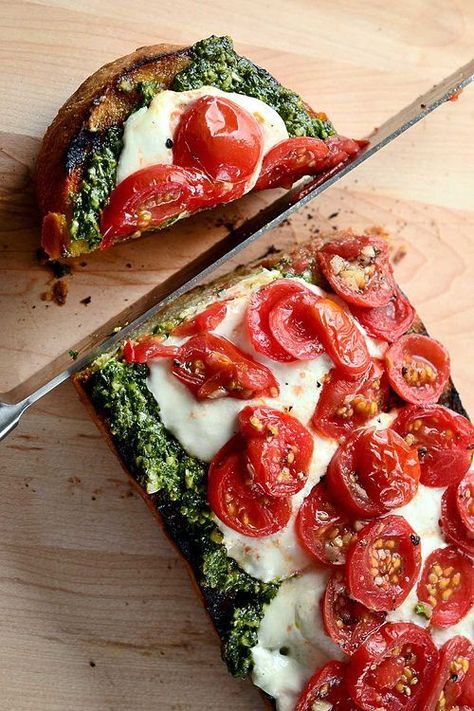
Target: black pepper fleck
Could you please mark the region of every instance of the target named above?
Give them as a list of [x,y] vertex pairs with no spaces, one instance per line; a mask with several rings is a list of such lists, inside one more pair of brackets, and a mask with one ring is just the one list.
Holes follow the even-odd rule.
[[412,534],[410,536],[411,543],[416,546],[420,544],[420,538],[418,535]]
[[173,146],[173,140],[170,138],[168,138],[165,143],[166,148],[171,149]]

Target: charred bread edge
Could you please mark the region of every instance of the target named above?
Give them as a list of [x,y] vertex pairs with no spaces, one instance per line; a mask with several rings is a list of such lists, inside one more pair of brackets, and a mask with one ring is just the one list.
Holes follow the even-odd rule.
[[[207,612],[221,641],[217,626],[218,614],[215,607],[219,602],[219,594],[211,590],[205,592],[200,586],[197,579],[197,567],[194,561],[185,554],[186,541],[185,532],[173,518],[169,503],[160,501],[160,493],[149,495],[136,481],[124,463],[115,445],[106,420],[97,411],[84,386],[90,375],[87,370],[79,374],[73,379],[73,383],[82,401],[112,450],[119,459],[134,488],[141,496],[171,542],[184,559],[188,573],[195,589],[204,605]],[[194,302],[199,307],[200,295],[225,284],[231,286],[260,267],[270,268],[277,265],[287,255],[291,261],[292,256],[299,254],[301,249],[308,249],[314,255],[324,242],[337,238],[339,234],[333,234],[327,237],[322,237],[294,248],[288,252],[282,251],[265,258],[257,260],[245,267],[240,267],[233,271],[202,287],[198,287],[171,304],[152,320],[157,321],[172,314],[176,309],[180,312]],[[467,417],[466,412],[454,384],[450,381],[445,391],[440,399],[440,403]],[[411,331],[428,334],[420,318],[416,315]],[[276,710],[276,701],[259,689],[265,701],[267,708]],[[315,274],[315,283],[320,283],[329,291],[327,283],[323,282],[320,274]]]

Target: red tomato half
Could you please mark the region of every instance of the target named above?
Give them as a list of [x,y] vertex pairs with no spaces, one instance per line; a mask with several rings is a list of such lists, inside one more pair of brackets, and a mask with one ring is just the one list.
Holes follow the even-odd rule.
[[315,175],[321,171],[322,161],[328,157],[329,149],[325,142],[319,138],[305,137],[295,137],[281,141],[270,149],[264,158],[259,177],[255,186],[256,190],[280,187],[290,188],[294,182],[306,175]]
[[204,333],[193,336],[180,347],[178,353],[173,357],[172,368],[173,374],[190,389],[198,400],[228,396],[240,399],[249,399],[259,396],[277,396],[279,390],[277,381],[267,367],[255,361],[225,338],[211,333]]
[[249,481],[248,473],[242,453],[245,445],[238,435],[228,442],[215,456],[210,465],[208,475],[208,499],[210,507],[219,519],[226,525],[244,535],[252,537],[264,537],[277,532],[288,523],[291,512],[291,505],[289,499],[269,497],[258,492]]
[[392,296],[386,305],[372,308],[363,308],[355,306],[351,306],[351,311],[370,336],[390,342],[394,342],[404,334],[409,329],[413,322],[415,314],[414,310],[410,303],[402,293],[398,289]]
[[427,711],[471,711],[474,707],[474,647],[470,641],[462,636],[455,636],[444,644],[440,651],[440,659],[434,682],[423,707]]
[[293,279],[279,279],[253,292],[246,315],[246,320],[249,337],[252,344],[256,351],[262,353],[273,360],[283,362],[293,362],[296,358],[283,348],[273,335],[269,322],[270,314],[279,301],[296,293],[301,294],[310,291]]
[[431,607],[432,611],[430,622],[434,627],[445,628],[455,624],[467,614],[474,605],[474,569],[471,561],[454,547],[450,546],[433,551],[426,560],[421,578],[417,588],[418,598]]
[[283,349],[296,359],[305,360],[314,359],[324,352],[324,347],[320,338],[320,328],[315,316],[315,305],[319,298],[316,294],[306,290],[302,292],[298,291],[279,300],[269,313],[269,325],[271,334]]
[[315,302],[314,307],[315,316],[320,328],[320,338],[326,351],[338,369],[349,377],[358,377],[368,369],[371,361],[364,336],[357,327],[352,316],[332,300],[321,298]]
[[236,103],[226,98],[215,96],[204,96],[191,103],[183,114],[174,135],[173,163],[188,168],[195,168],[207,174],[211,180],[235,184],[250,179],[262,155],[263,147],[263,134],[258,122],[253,115]]
[[373,611],[387,611],[395,609],[403,602],[412,588],[421,568],[420,539],[402,516],[390,515],[370,522],[361,530],[349,548],[347,556],[347,584],[351,596]]
[[325,565],[344,565],[346,561],[346,555],[348,547],[356,534],[354,524],[346,515],[338,510],[329,495],[325,485],[322,480],[315,486],[304,500],[297,515],[296,524],[296,532],[303,547],[319,562]]
[[103,237],[99,249],[106,249],[117,241],[130,235],[162,226],[168,221],[184,213],[189,214],[203,208],[215,199],[215,189],[207,177],[195,171],[189,171],[175,165],[156,165],[139,170],[126,178],[116,186],[110,195],[108,203],[101,215],[101,233]]
[[401,435],[410,446],[417,450],[420,463],[421,473],[420,481],[427,486],[446,486],[458,481],[469,469],[472,459],[472,454],[474,447],[474,429],[471,423],[464,417],[440,405],[419,406],[413,405],[402,408],[391,427]]
[[385,619],[385,612],[374,612],[350,597],[345,580],[345,576],[341,572],[337,571],[330,576],[322,601],[322,613],[325,630],[329,637],[348,655],[352,655],[368,636],[382,625]]
[[365,373],[356,379],[348,378],[337,369],[331,370],[324,383],[312,420],[312,426],[324,436],[339,439],[361,426],[385,409],[388,399],[388,386],[382,366],[378,361],[373,361]]
[[329,661],[323,667],[319,668],[306,684],[295,708],[295,711],[312,711],[319,708],[327,708],[319,704],[327,704],[331,711],[356,711],[356,708],[347,691],[345,681],[346,665],[337,661]]
[[474,537],[468,530],[460,516],[457,504],[457,486],[455,485],[447,488],[443,495],[441,503],[441,518],[440,523],[445,539],[469,555],[474,557]]
[[460,482],[457,489],[456,496],[457,509],[462,522],[470,535],[474,538],[474,471],[469,471]]
[[128,341],[124,344],[122,353],[126,362],[131,363],[145,363],[150,360],[160,357],[171,358],[177,355],[179,347],[166,345],[161,337],[147,336],[137,341]]
[[383,709],[394,711],[412,711],[426,709],[422,702],[432,683],[438,662],[438,652],[429,634],[415,623],[387,623],[369,637],[358,649],[352,657],[346,676],[346,683],[352,697],[363,711],[379,711]]
[[389,262],[388,247],[383,239],[373,236],[350,236],[329,242],[321,249],[318,255],[318,262],[324,275],[336,293],[347,302],[364,308],[385,306],[395,291],[396,287]]
[[313,452],[313,438],[309,431],[295,418],[290,415],[268,407],[247,406],[239,414],[240,431],[247,443],[247,465],[254,484],[264,493],[270,496],[279,497],[293,495],[302,489],[306,481]]
[[385,359],[388,379],[393,389],[406,401],[415,404],[433,404],[439,399],[449,379],[450,363],[448,352],[442,344],[427,336],[412,333],[403,336],[389,348],[385,355]]
[[225,302],[215,302],[207,307],[203,312],[199,313],[189,320],[179,325],[172,331],[172,335],[179,337],[194,335],[198,333],[214,330],[222,321],[226,314],[227,308]]

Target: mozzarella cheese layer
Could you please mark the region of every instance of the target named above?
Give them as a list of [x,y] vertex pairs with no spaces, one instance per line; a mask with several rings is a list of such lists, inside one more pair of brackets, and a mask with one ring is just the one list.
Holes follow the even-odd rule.
[[[117,185],[130,175],[143,168],[159,164],[173,164],[173,149],[167,146],[173,138],[181,116],[189,104],[204,96],[218,96],[225,97],[242,107],[255,117],[259,124],[263,134],[263,156],[277,143],[289,137],[284,121],[276,111],[261,100],[236,93],[225,92],[213,87],[203,87],[199,89],[180,92],[167,90],[159,92],[153,99],[148,107],[141,107],[126,120],[123,141],[123,148],[119,158],[116,180]],[[261,160],[246,185],[246,191],[250,191],[255,184],[261,169]]]

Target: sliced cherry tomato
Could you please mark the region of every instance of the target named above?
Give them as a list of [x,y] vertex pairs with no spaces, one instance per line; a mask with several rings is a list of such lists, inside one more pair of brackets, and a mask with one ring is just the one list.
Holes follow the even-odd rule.
[[388,247],[385,241],[379,237],[363,235],[358,237],[350,236],[329,242],[323,246],[318,255],[318,262],[324,275],[336,293],[349,303],[366,308],[384,306],[388,303],[396,288],[389,262]]
[[334,135],[325,139],[325,143],[328,148],[328,156],[319,164],[319,172],[324,172],[332,170],[342,163],[354,158],[363,149],[367,146],[369,142],[365,140],[355,140],[339,135]]
[[356,430],[346,441],[341,444],[331,460],[327,472],[328,481],[331,492],[352,515],[364,518],[370,518],[406,504],[413,498],[417,491],[420,473],[417,457],[400,436],[391,430],[378,430],[370,428],[363,430]]
[[437,487],[446,486],[458,481],[468,470],[471,464],[474,447],[474,426],[463,416],[439,405],[418,406],[413,404],[402,409],[391,427],[401,435],[410,446],[417,450],[420,463],[421,473],[420,481],[425,485]]
[[171,358],[177,355],[179,351],[179,347],[166,345],[160,337],[147,336],[137,341],[128,341],[124,344],[122,353],[126,362],[131,363],[145,363],[157,357],[164,357]]
[[334,660],[328,662],[316,671],[305,686],[296,706],[294,711],[314,711],[318,709],[331,709],[331,711],[356,711],[356,707],[350,697],[346,688],[345,681],[346,665],[340,662]]
[[321,298],[314,303],[314,312],[320,327],[320,337],[326,351],[338,369],[350,377],[358,377],[367,370],[371,362],[365,338],[356,326],[353,317],[331,299]]
[[385,355],[385,359],[388,378],[392,387],[405,401],[415,404],[433,404],[439,399],[449,379],[450,367],[450,359],[447,351],[441,343],[427,336],[412,333],[401,337],[398,341],[391,345]]
[[375,611],[387,611],[395,609],[404,601],[412,588],[421,568],[420,539],[403,517],[396,515],[389,515],[370,522],[361,530],[350,546],[347,555],[347,582],[350,596]]
[[246,316],[247,327],[250,340],[255,350],[276,361],[289,362],[297,359],[282,347],[273,335],[269,323],[270,314],[272,310],[280,300],[296,293],[306,293],[307,289],[293,279],[278,279],[252,293]]
[[304,176],[317,174],[324,168],[320,167],[324,159],[328,157],[329,149],[322,139],[302,136],[286,139],[273,146],[264,157],[259,177],[255,186],[256,190],[280,187],[291,188],[292,184]]
[[435,627],[444,628],[454,625],[467,614],[474,605],[474,569],[471,561],[454,547],[453,546],[437,549],[430,554],[426,560],[421,578],[417,588],[418,598],[424,603],[429,605],[432,611],[429,623]]
[[329,637],[348,655],[352,655],[370,634],[382,625],[386,616],[384,612],[373,612],[359,602],[352,599],[349,594],[346,583],[344,574],[338,571],[329,578],[322,602],[322,613],[325,630]]
[[396,290],[386,305],[372,308],[363,308],[355,306],[350,307],[353,314],[364,328],[368,334],[374,338],[384,340],[388,342],[393,342],[405,334],[412,324],[415,316],[415,311],[405,296],[398,290]]
[[210,96],[201,97],[188,106],[181,118],[174,135],[173,156],[173,163],[188,168],[196,168],[204,172],[214,181],[232,183],[237,183],[248,180],[254,172],[262,156],[263,148],[263,133],[257,120],[253,115],[236,103],[224,97]]
[[355,528],[357,524],[352,522],[346,515],[337,509],[327,490],[326,484],[322,481],[315,486],[304,500],[297,515],[296,524],[296,532],[303,547],[319,562],[326,565],[345,565],[347,550],[356,533]]
[[459,515],[468,533],[474,538],[474,469],[467,474],[459,483],[456,494],[456,502]]
[[226,314],[227,308],[225,302],[215,302],[207,307],[203,312],[199,313],[189,320],[180,324],[172,331],[172,335],[180,337],[194,335],[198,333],[214,330],[222,321]]
[[316,294],[307,290],[290,294],[279,300],[273,307],[269,313],[269,327],[272,335],[282,348],[294,358],[302,360],[314,359],[324,352],[324,347],[320,338],[320,327],[315,317],[315,305],[319,298]]
[[198,211],[213,201],[219,201],[215,193],[215,188],[209,179],[196,171],[190,171],[175,165],[164,165],[160,164],[142,169],[132,174],[119,183],[110,194],[109,201],[101,216],[101,233],[103,237],[99,249],[106,249],[120,239],[165,225],[172,218]]
[[429,634],[417,624],[399,622],[386,624],[371,635],[358,649],[352,657],[346,676],[346,683],[351,695],[359,707],[364,711],[412,711],[425,709],[422,703],[431,684],[438,665],[438,652]]
[[264,537],[275,533],[287,525],[291,512],[291,504],[289,499],[268,497],[262,494],[251,485],[243,453],[245,445],[240,436],[236,436],[227,443],[215,456],[210,465],[208,475],[208,499],[210,507],[218,518],[231,528],[246,536],[255,537]]
[[293,495],[302,489],[306,482],[313,452],[314,440],[309,431],[294,417],[269,407],[247,406],[239,414],[240,431],[247,443],[247,465],[254,484],[264,493],[270,496],[279,497]]
[[447,641],[440,650],[440,656],[438,668],[431,688],[423,707],[427,711],[471,711],[474,707],[474,647],[468,639],[459,635]]
[[441,503],[441,516],[440,523],[445,539],[469,555],[474,557],[474,537],[468,530],[460,516],[457,504],[457,486],[455,485],[447,488],[443,495]]
[[324,436],[339,439],[348,434],[356,428],[361,426],[384,410],[387,404],[389,387],[382,367],[379,361],[373,361],[364,373],[356,379],[348,378],[337,369],[331,370],[324,383],[312,420],[312,426]]

